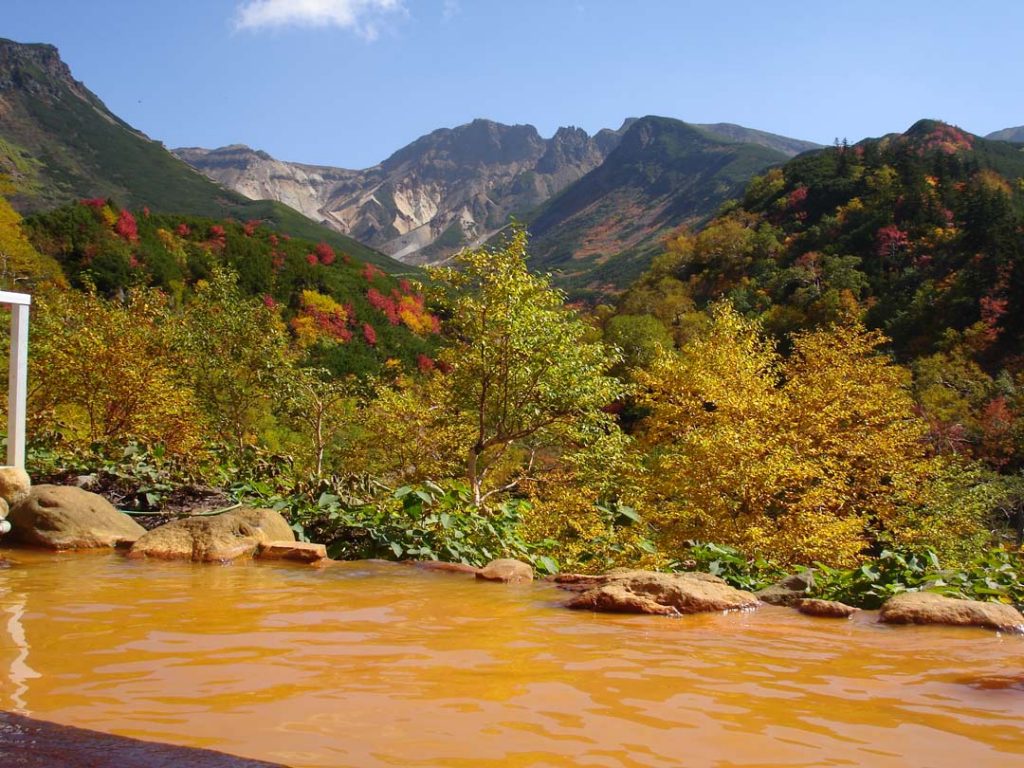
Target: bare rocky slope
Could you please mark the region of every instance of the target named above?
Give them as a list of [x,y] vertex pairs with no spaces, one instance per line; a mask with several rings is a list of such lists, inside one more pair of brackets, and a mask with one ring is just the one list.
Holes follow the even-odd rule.
[[[564,127],[545,140],[532,125],[506,125],[482,119],[451,129],[439,129],[402,148],[380,164],[360,171],[282,161],[240,144],[217,149],[181,148],[174,154],[219,183],[251,198],[276,200],[409,264],[435,262],[467,245],[484,242],[507,223],[510,216],[524,217],[603,164],[635,120],[627,119],[618,130],[604,129],[592,136],[580,128]],[[727,141],[762,145],[789,157],[817,145],[728,124],[699,126]]]
[[1010,127],[988,134],[985,138],[992,140],[999,140],[1018,143],[1017,142],[1024,143],[1024,126]]

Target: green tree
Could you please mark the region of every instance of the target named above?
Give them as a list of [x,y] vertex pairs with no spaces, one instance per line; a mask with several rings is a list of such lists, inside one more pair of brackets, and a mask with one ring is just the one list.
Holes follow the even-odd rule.
[[519,478],[485,492],[485,480],[501,458],[513,448],[522,453],[529,468],[541,449],[569,442],[587,444],[616,426],[602,409],[624,394],[624,386],[607,372],[621,359],[599,342],[591,342],[592,328],[565,306],[563,294],[551,286],[548,277],[531,274],[527,268],[527,235],[517,228],[503,247],[466,252],[457,258],[459,268],[435,271],[435,278],[449,290],[450,316],[448,330],[454,342],[442,353],[442,361],[449,369],[450,392],[461,415],[472,427],[473,440],[468,448],[466,472],[475,504],[481,504],[489,494],[515,487]]
[[611,317],[605,328],[605,339],[613,346],[623,351],[623,368],[645,367],[651,364],[662,351],[668,351],[674,348],[674,341],[664,324],[652,315],[632,315],[624,314]]
[[355,408],[353,387],[349,380],[333,378],[327,370],[296,367],[289,371],[280,384],[282,395],[280,409],[285,419],[301,435],[308,464],[317,479],[323,478],[326,452],[351,425]]
[[183,371],[196,397],[220,439],[241,453],[247,444],[254,442],[261,424],[269,414],[271,405],[277,394],[275,386],[288,362],[286,333],[277,312],[257,299],[246,297],[239,290],[237,276],[228,270],[217,268],[208,281],[199,281],[194,297],[185,308],[178,331],[178,347],[184,359]]

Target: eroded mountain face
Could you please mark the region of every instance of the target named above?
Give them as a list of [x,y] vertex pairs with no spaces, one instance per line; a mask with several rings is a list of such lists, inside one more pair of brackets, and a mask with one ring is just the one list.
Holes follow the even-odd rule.
[[434,131],[400,150],[379,165],[360,171],[279,161],[262,152],[238,145],[212,150],[189,148],[175,150],[178,156],[214,180],[249,197],[279,200],[401,260],[415,264],[436,261],[464,246],[482,242],[507,223],[510,215],[527,213],[598,166],[618,143],[623,130],[603,130],[592,137],[580,128],[560,128],[551,139],[543,139],[532,125],[509,126],[485,120],[476,120],[464,126]]
[[[436,130],[401,149],[379,165],[361,171],[280,161],[264,153],[238,144],[213,150],[186,147],[174,153],[212,179],[251,198],[278,200],[408,264],[438,262],[461,248],[483,243],[509,222],[509,216],[527,217],[603,164],[638,120],[630,117],[618,130],[604,129],[592,136],[580,128],[564,127],[545,140],[532,125],[506,125],[482,119],[451,129]],[[692,126],[729,145],[756,145],[779,153],[778,158],[789,157],[819,145],[729,124]]]

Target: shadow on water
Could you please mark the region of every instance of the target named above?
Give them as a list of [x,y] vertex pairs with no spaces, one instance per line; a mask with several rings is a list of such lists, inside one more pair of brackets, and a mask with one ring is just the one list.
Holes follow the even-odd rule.
[[0,764],[6,768],[105,768],[112,765],[121,768],[265,768],[284,768],[278,764],[246,759],[208,750],[168,745],[106,734],[95,731],[51,723],[6,712],[0,712]]
[[958,684],[966,685],[979,690],[1015,690],[1024,692],[1024,674],[1016,675],[994,675],[971,677],[963,677],[956,680]]

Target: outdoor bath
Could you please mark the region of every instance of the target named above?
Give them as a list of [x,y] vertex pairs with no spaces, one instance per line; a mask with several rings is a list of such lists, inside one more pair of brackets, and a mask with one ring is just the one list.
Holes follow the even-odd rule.
[[110,734],[219,752],[291,766],[794,766],[802,765],[949,766],[951,757],[974,768],[1011,765],[1024,756],[1024,638],[976,629],[882,626],[866,611],[847,621],[813,619],[784,608],[677,618],[606,615],[560,609],[566,595],[549,584],[502,585],[390,563],[350,562],[319,568],[241,561],[229,566],[133,561],[116,552],[56,554],[20,549],[3,551],[11,566],[0,569],[0,710]]

